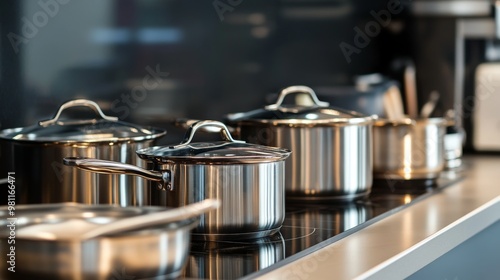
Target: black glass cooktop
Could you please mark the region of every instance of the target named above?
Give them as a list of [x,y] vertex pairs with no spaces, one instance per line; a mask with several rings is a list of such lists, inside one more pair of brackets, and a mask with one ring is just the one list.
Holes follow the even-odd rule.
[[398,189],[375,184],[369,197],[352,202],[336,203],[332,202],[300,203],[287,201],[285,220],[281,229],[277,234],[264,238],[245,241],[221,241],[213,242],[193,241],[185,270],[181,279],[225,279],[252,278],[284,263],[301,257],[326,245],[334,242],[366,226],[435,193],[459,180],[457,176],[450,178],[442,178],[438,180],[437,185],[429,188],[412,188]]

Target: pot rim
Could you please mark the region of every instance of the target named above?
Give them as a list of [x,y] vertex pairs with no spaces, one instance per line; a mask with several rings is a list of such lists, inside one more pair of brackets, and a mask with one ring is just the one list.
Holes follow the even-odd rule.
[[405,118],[400,120],[378,119],[373,122],[374,127],[400,126],[419,126],[432,125],[445,126],[448,124],[448,120],[444,118],[434,117],[436,118],[431,118],[415,119]]
[[[205,120],[196,122],[191,125],[186,133],[184,140],[178,145],[148,147],[137,151],[136,154],[143,159],[147,159],[159,164],[172,163],[213,164],[221,165],[234,164],[249,164],[282,161],[289,157],[291,151],[283,148],[247,143],[244,141],[233,139],[229,130],[226,125],[220,122],[211,120]],[[217,127],[220,131],[223,141],[197,142],[192,141],[197,130],[208,127]]]
[[11,128],[5,129],[0,131],[0,140],[22,143],[43,144],[63,145],[68,144],[103,144],[112,143],[135,142],[139,142],[156,139],[161,137],[167,134],[166,130],[154,127],[146,127],[142,128],[150,132],[150,134],[140,135],[142,136],[124,137],[117,137],[101,139],[97,138],[93,139],[92,138],[86,139],[63,139],[59,140],[37,139],[17,139],[5,136],[9,134],[21,132],[23,130],[27,127],[17,127],[15,128]]
[[316,127],[335,127],[360,125],[369,125],[373,123],[374,117],[366,116],[368,117],[350,118],[342,118],[327,120],[318,120],[296,119],[281,120],[273,119],[246,119],[242,120],[228,121],[237,125],[251,125],[270,126],[293,127],[307,127],[311,128]]
[[[86,220],[87,218],[110,217],[126,218],[136,216],[146,215],[149,213],[154,213],[167,210],[172,207],[165,207],[159,206],[123,207],[115,205],[104,205],[106,204],[91,205],[69,202],[64,203],[38,204],[20,205],[16,207],[16,215],[18,219],[16,222],[16,226],[24,224],[19,222],[19,219],[23,219],[28,226],[46,223],[52,221],[58,221],[72,219],[79,219]],[[63,242],[74,243],[82,243],[109,238],[117,238],[147,235],[156,235],[170,231],[185,230],[190,230],[195,227],[199,222],[199,216],[193,218],[180,220],[162,225],[157,225],[145,228],[141,228],[117,233],[108,234],[85,240],[78,240],[63,238],[59,238],[52,240],[23,236],[16,236],[16,239],[47,243],[59,243]],[[7,206],[2,206],[0,209],[0,216],[3,222],[0,222],[3,228],[8,228],[4,226],[10,222],[6,219],[9,218]],[[119,216],[89,216],[94,212],[98,214],[101,211],[105,211],[111,214],[115,213]],[[8,238],[9,234],[8,230],[2,230],[0,233],[0,239]],[[65,213],[60,210],[64,207],[73,208],[71,212]],[[60,214],[59,218],[56,216]]]
[[[158,128],[146,127],[121,121],[116,117],[105,115],[97,103],[93,101],[85,99],[75,99],[62,104],[53,118],[48,120],[38,122],[37,124],[25,127],[11,128],[0,131],[0,139],[25,142],[63,144],[72,143],[110,143],[136,141],[142,141],[157,138],[166,134],[166,131]],[[87,107],[93,110],[97,115],[86,120],[80,118],[69,120],[61,119],[61,114],[66,110],[75,107]]]
[[[335,126],[358,125],[369,124],[377,117],[373,116],[367,116],[358,112],[350,110],[346,110],[330,106],[328,102],[319,101],[313,89],[308,86],[291,86],[283,89],[280,93],[276,102],[261,109],[245,112],[234,113],[226,115],[227,122],[238,123],[263,124],[277,126],[300,127],[325,126]],[[284,98],[292,94],[303,94],[303,96],[307,96],[310,102],[297,102],[293,105],[283,105]]]

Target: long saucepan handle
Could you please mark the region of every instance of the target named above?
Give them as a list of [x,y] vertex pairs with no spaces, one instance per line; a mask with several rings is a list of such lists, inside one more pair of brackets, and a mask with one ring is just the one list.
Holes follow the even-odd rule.
[[88,158],[71,157],[63,158],[63,163],[68,166],[72,166],[81,169],[104,174],[123,174],[139,176],[146,179],[159,182],[164,183],[167,189],[172,189],[171,180],[171,175],[169,171],[165,171],[163,172],[147,170],[133,165],[112,161]]

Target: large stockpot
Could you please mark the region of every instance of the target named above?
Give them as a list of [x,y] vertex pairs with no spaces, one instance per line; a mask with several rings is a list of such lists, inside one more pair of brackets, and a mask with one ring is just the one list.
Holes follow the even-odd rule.
[[[8,259],[0,263],[0,278],[5,279],[42,279],[87,280],[130,279],[168,279],[178,277],[186,263],[190,242],[190,231],[199,221],[199,215],[185,215],[168,223],[162,223],[137,229],[80,240],[64,233],[63,229],[76,232],[87,224],[106,225],[122,219],[162,212],[166,207],[121,207],[110,205],[86,205],[74,203],[60,203],[58,204],[35,204],[16,206],[14,217],[9,215],[8,207],[0,208],[0,242]],[[27,230],[31,228],[40,233],[48,227],[53,229],[49,239],[39,238]],[[15,272],[9,271],[12,266]],[[43,237],[48,235],[38,235]]]
[[373,166],[374,170],[374,178],[379,182],[385,182],[391,184],[389,187],[397,187],[396,183],[411,183],[420,182],[417,184],[433,185],[441,172],[444,168],[445,159],[444,152],[444,136],[446,132],[446,127],[447,121],[442,118],[427,118],[414,120],[410,119],[395,120],[395,121],[379,119],[374,124],[374,162]]
[[[141,178],[132,178],[125,176],[114,176],[93,174],[65,166],[61,162],[63,157],[91,157],[117,161],[145,166],[143,162],[138,161],[135,155],[135,150],[153,146],[156,139],[166,134],[164,130],[135,125],[120,121],[115,117],[106,116],[95,102],[89,100],[80,99],[66,102],[61,106],[53,119],[28,127],[7,129],[0,132],[0,140],[1,172],[5,177],[8,172],[15,172],[16,184],[16,201],[23,204],[44,203],[73,202],[89,204],[117,204],[122,206],[135,205],[150,205],[150,196],[147,181]],[[60,115],[75,107],[88,107],[94,110],[100,117],[88,119],[64,119]],[[1,195],[2,199],[8,195]]]
[[[366,195],[370,192],[372,183],[372,127],[373,117],[368,117],[355,112],[328,107],[328,103],[322,102],[318,100],[313,90],[304,86],[292,86],[282,90],[276,103],[254,111],[227,115],[228,124],[234,126],[240,138],[248,142],[289,149],[293,152],[287,161],[286,170],[286,199],[311,200],[327,199],[332,200],[350,200]],[[286,96],[297,93],[309,98],[312,102],[304,101],[309,99],[300,99],[304,105],[286,105],[282,103]]]
[[[138,175],[156,182],[158,187],[166,190],[157,196],[158,204],[173,207],[178,207],[210,198],[221,200],[221,206],[216,210],[202,216],[199,226],[193,230],[195,238],[208,240],[258,238],[275,233],[281,226],[285,217],[284,201],[285,159],[291,154],[288,150],[252,144],[234,140],[224,124],[216,121],[199,121],[189,128],[181,144],[172,146],[152,147],[137,151],[138,157],[153,163],[154,170],[146,170],[132,165],[92,159],[64,158],[65,164],[95,172]],[[224,141],[204,142],[192,142],[197,130],[206,126],[219,128]]]

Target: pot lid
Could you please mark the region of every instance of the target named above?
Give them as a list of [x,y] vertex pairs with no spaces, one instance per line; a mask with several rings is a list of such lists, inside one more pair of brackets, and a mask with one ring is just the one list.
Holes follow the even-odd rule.
[[[371,122],[373,118],[361,114],[357,112],[339,109],[333,107],[329,107],[329,103],[318,100],[317,96],[311,88],[304,86],[292,86],[282,90],[276,103],[266,106],[262,109],[255,110],[244,113],[236,113],[226,116],[229,122],[245,123],[245,122],[277,125],[296,126],[332,126],[350,124],[363,124]],[[298,94],[294,105],[282,104],[286,96],[291,94]]]
[[[0,138],[18,141],[39,142],[64,143],[79,143],[83,142],[87,143],[106,142],[137,141],[156,138],[165,135],[166,131],[154,128],[147,128],[121,121],[116,117],[106,116],[95,102],[83,99],[68,101],[61,106],[53,119],[39,122],[39,124],[27,127],[19,128],[7,129],[0,132]],[[61,113],[68,108],[80,106],[91,107],[101,118],[71,120],[61,119]]]
[[[151,160],[157,163],[197,163],[220,164],[237,164],[271,162],[285,160],[291,153],[289,150],[278,148],[247,143],[243,141],[234,140],[226,126],[222,122],[206,120],[208,121],[199,121],[191,125],[188,130],[184,139],[181,144],[173,146],[154,147],[146,148],[136,152],[140,158]],[[196,131],[203,127],[218,127],[225,141],[203,142],[192,142]]]

